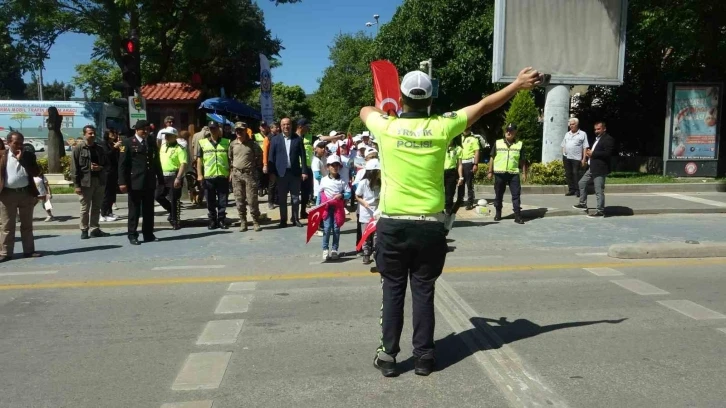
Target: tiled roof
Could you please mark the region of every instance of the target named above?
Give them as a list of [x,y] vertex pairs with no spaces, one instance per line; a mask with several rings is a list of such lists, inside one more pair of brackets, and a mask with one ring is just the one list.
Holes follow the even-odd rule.
[[142,86],[141,91],[144,98],[151,101],[187,101],[191,102],[199,99],[201,95],[201,91],[192,87],[190,84],[175,82],[171,82],[169,83],[164,83],[150,84]]

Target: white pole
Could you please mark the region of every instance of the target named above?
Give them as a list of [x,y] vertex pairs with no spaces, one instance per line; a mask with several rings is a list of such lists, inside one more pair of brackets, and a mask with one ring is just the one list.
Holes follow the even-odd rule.
[[570,104],[570,88],[566,85],[551,85],[546,87],[546,96],[544,112],[544,117],[542,155],[542,162],[547,163],[553,161],[562,159],[562,154],[561,143],[568,128],[568,124]]

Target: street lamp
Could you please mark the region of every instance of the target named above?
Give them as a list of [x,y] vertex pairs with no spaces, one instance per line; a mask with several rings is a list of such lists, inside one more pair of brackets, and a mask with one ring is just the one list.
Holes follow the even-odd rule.
[[380,15],[376,14],[374,14],[373,17],[375,21],[375,23],[369,22],[366,23],[366,27],[370,28],[371,27],[375,25],[376,27],[376,34],[378,34],[379,22]]

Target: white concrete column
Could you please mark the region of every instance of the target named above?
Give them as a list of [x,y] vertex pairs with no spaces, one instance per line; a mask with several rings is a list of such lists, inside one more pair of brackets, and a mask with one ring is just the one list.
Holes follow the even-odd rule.
[[568,125],[570,102],[570,87],[567,85],[551,85],[546,87],[546,96],[544,112],[542,158],[542,162],[546,163],[557,160],[561,160],[562,156],[561,144],[565,134],[568,130]]

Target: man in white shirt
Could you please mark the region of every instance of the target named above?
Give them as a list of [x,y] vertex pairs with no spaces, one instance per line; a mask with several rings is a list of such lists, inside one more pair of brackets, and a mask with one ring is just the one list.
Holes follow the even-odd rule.
[[579,120],[576,118],[570,118],[568,124],[569,129],[564,138],[561,145],[563,153],[563,160],[566,178],[568,185],[568,192],[564,195],[581,197],[578,184],[586,165],[586,158],[585,151],[589,148],[589,144],[587,134],[583,131],[579,129]]

